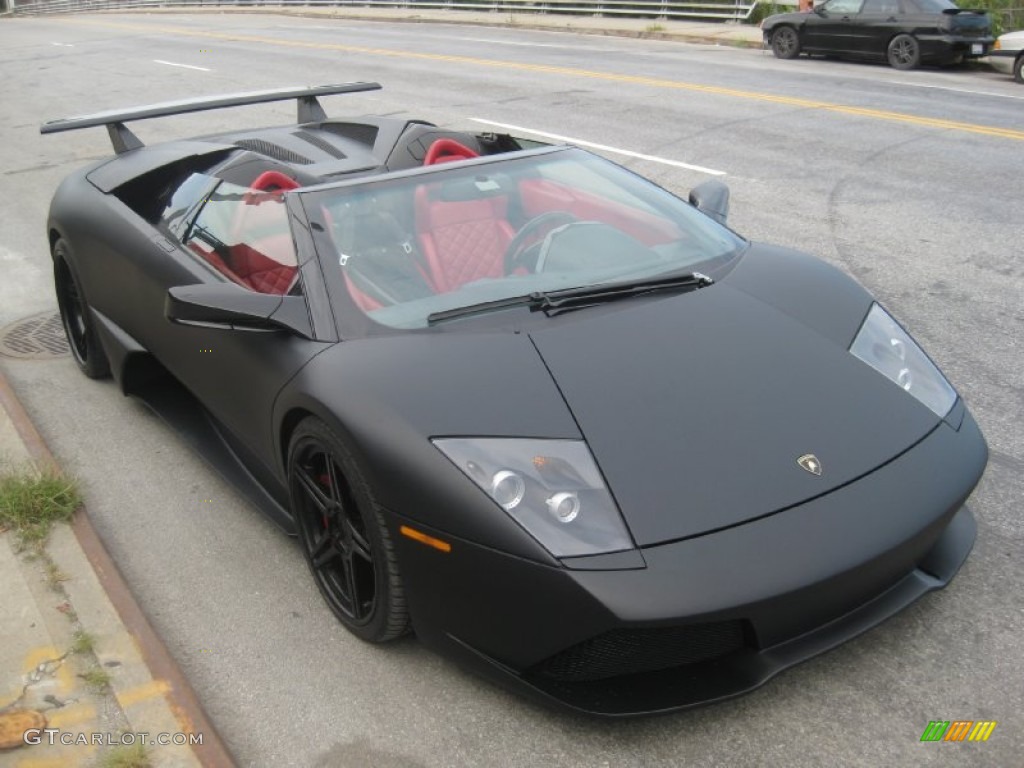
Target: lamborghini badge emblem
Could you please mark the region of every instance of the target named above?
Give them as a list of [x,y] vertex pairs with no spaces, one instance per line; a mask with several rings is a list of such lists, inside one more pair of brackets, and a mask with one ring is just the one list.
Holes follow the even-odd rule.
[[818,458],[813,454],[806,454],[799,457],[797,460],[799,466],[806,471],[816,476],[822,476],[822,465]]

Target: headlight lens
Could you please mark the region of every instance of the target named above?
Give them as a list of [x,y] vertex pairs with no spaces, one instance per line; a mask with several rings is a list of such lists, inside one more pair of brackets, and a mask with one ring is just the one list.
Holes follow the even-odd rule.
[[850,348],[851,353],[881,373],[922,402],[940,417],[945,417],[955,402],[957,396],[955,391],[939,370],[912,339],[886,311],[874,303]]
[[555,557],[570,557],[605,553],[632,549],[634,545],[618,509],[586,445],[582,441],[509,438],[433,439],[434,445]]

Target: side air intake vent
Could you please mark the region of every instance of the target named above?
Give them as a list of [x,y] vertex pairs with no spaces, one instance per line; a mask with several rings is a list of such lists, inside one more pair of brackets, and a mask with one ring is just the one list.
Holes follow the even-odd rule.
[[301,165],[308,165],[312,163],[310,159],[276,144],[260,139],[242,139],[235,142],[235,146],[290,164]]
[[319,149],[325,153],[337,159],[344,159],[346,156],[342,151],[321,137],[308,131],[302,130],[292,134],[296,137]]

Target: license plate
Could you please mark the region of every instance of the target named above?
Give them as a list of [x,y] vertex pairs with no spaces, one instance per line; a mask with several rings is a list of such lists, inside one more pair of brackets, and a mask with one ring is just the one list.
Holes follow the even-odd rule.
[[980,55],[984,53],[984,46],[981,44],[971,44],[971,51],[972,55]]

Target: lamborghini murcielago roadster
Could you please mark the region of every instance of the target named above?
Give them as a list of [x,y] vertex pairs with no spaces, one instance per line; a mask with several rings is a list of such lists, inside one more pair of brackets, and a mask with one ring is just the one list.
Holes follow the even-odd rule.
[[[123,392],[143,399],[302,545],[313,579],[338,620],[364,641],[384,642],[412,630],[422,643],[519,692],[590,713],[620,715],[665,711],[735,695],[866,630],[952,578],[973,545],[976,524],[964,503],[982,475],[988,451],[976,423],[953,387],[892,314],[849,276],[812,256],[746,240],[727,227],[728,189],[716,180],[699,185],[684,200],[594,153],[500,134],[450,130],[403,117],[328,118],[317,97],[379,88],[370,82],[190,100],[52,121],[43,133],[105,125],[116,154],[69,176],[54,195],[48,223],[57,298],[74,359],[88,377],[113,376]],[[145,146],[126,122],[281,99],[298,101],[296,123]]]

